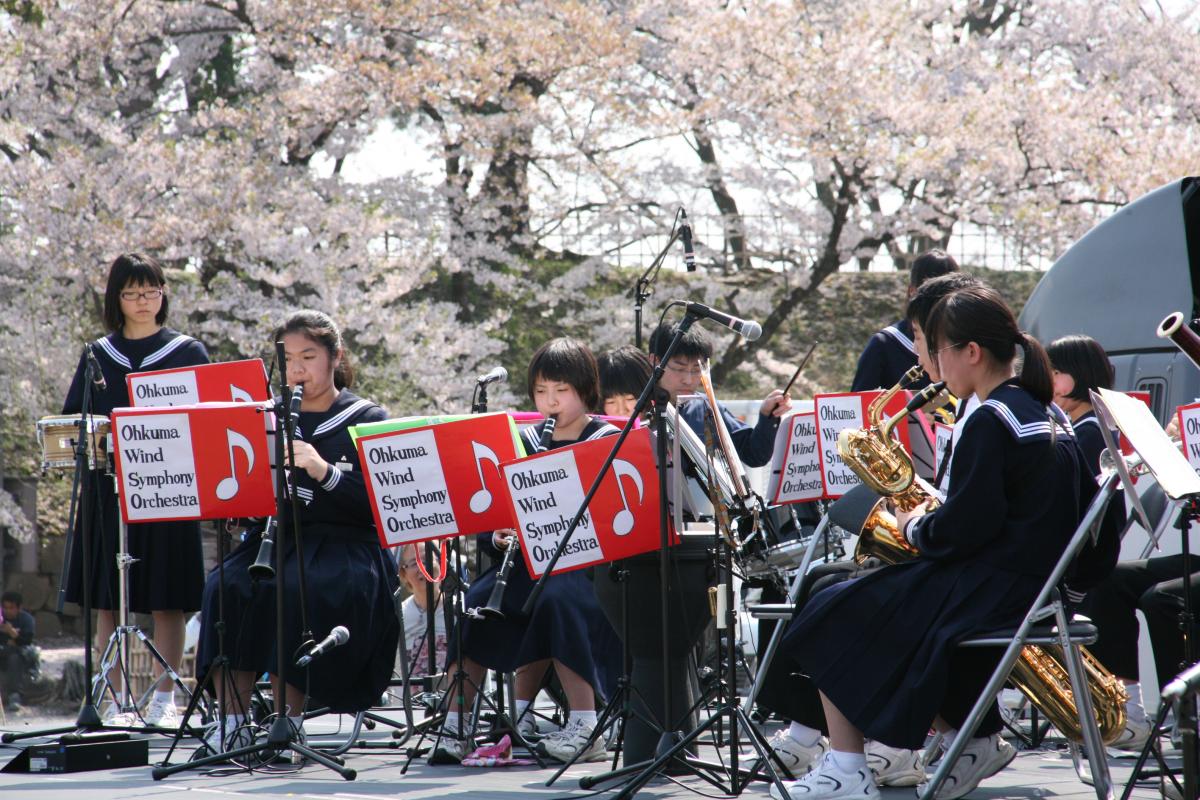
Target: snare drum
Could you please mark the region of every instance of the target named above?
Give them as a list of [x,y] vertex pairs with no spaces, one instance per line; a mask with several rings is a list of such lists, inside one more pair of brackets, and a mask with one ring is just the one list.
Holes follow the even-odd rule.
[[[37,438],[42,451],[42,472],[52,469],[73,469],[75,465],[75,454],[74,450],[79,432],[80,414],[45,417],[37,421]],[[103,415],[90,415],[86,421],[89,442],[86,451],[89,470],[107,466],[107,442],[110,432],[110,419]]]

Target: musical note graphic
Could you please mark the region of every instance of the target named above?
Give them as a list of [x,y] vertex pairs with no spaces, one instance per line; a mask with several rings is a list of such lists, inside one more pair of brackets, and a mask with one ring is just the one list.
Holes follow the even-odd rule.
[[484,482],[483,471],[483,461],[489,461],[494,467],[499,468],[499,458],[488,446],[472,441],[472,449],[478,476],[481,488],[472,495],[469,504],[469,508],[473,513],[480,514],[488,510],[492,503],[494,497]]
[[616,458],[611,464],[623,505],[623,508],[614,516],[612,524],[614,534],[624,536],[632,532],[634,525],[634,516],[630,508],[621,479],[623,477],[631,478],[637,490],[637,504],[641,506],[644,488],[641,475],[631,463]]
[[218,499],[224,501],[230,500],[237,494],[239,487],[235,466],[235,450],[241,449],[246,455],[248,462],[246,470],[248,475],[253,468],[254,464],[254,450],[251,441],[244,435],[233,429],[226,429],[227,445],[230,462],[230,475],[222,479],[218,484],[215,492]]
[[253,402],[253,398],[249,392],[232,383],[229,385],[232,402]]

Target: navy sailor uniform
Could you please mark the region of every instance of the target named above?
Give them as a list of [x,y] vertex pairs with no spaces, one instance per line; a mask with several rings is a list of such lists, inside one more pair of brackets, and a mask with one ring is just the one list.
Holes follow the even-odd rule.
[[1106,447],[1101,430],[1101,424],[1094,411],[1088,411],[1072,422],[1077,439],[1084,454],[1086,462],[1093,474],[1099,474],[1100,470],[1099,462],[1101,454]]
[[[857,392],[890,387],[896,384],[907,371],[917,364],[912,325],[908,320],[899,320],[874,334],[869,340],[858,361],[850,391]],[[914,392],[929,384],[928,378],[923,376],[910,387]]]
[[[789,627],[782,646],[827,697],[868,737],[894,747],[920,749],[933,718],[940,713],[951,725],[960,726],[1003,651],[998,648],[959,650],[957,644],[974,634],[1019,623],[1065,547],[1097,489],[1065,415],[1055,406],[1042,405],[1013,379],[999,386],[965,422],[962,437],[954,452],[947,499],[941,507],[909,525],[908,536],[922,554],[912,562],[891,566],[818,592]],[[993,708],[977,733],[985,735],[999,731],[999,716]],[[1076,561],[1095,560],[1094,552]]]
[[[128,609],[141,613],[163,610],[195,611],[200,605],[204,571],[199,523],[194,521],[133,523],[128,525],[128,552],[135,560],[127,571],[129,579]],[[114,408],[131,406],[125,376],[135,372],[200,365],[210,362],[204,345],[191,337],[165,327],[150,336],[139,339],[128,339],[118,332],[94,341],[93,348],[107,388],[91,387],[92,413],[110,415]],[[118,578],[115,562],[119,530],[118,504],[114,477],[96,469],[91,476],[97,512],[92,525],[93,539],[89,544],[91,560],[91,607],[115,610],[118,604]],[[82,603],[82,543],[77,516],[65,596],[68,602]],[[63,414],[78,414],[82,409],[86,364],[82,355],[63,405]]]
[[[601,697],[609,696],[621,672],[621,643],[601,609],[595,595],[589,570],[582,569],[554,575],[549,578],[528,617],[520,613],[535,583],[529,574],[524,559],[520,556],[512,568],[501,606],[504,620],[467,620],[463,628],[463,656],[494,670],[508,672],[526,664],[550,658],[557,659],[586,680]],[[576,441],[553,441],[545,448],[541,446],[541,434],[545,423],[526,427],[521,433],[526,452],[532,454],[617,434],[618,428],[593,418],[584,428]],[[475,579],[467,593],[465,604],[468,609],[486,605],[494,587],[497,566]],[[493,546],[491,532],[477,537],[478,545],[498,563],[504,554]]]
[[[315,639],[321,640],[334,626],[343,625],[350,631],[350,640],[314,661],[308,668],[308,683],[293,665],[301,640],[302,622],[290,502],[277,530],[276,546],[284,548],[284,653],[288,661],[288,684],[308,687],[315,703],[341,713],[354,713],[376,704],[392,674],[401,629],[391,597],[398,586],[395,564],[380,545],[359,460],[348,429],[353,425],[384,420],[387,416],[379,406],[342,389],[328,410],[321,412],[301,411],[298,432],[331,466],[319,481],[298,469],[295,482],[303,544],[308,623]],[[259,525],[225,561],[224,619],[226,626],[225,651],[234,670],[276,673],[275,602],[276,579],[252,581],[247,570],[258,556],[262,531]],[[211,570],[204,588],[203,623],[197,662],[197,674],[205,672],[218,652],[217,632],[219,571]]]

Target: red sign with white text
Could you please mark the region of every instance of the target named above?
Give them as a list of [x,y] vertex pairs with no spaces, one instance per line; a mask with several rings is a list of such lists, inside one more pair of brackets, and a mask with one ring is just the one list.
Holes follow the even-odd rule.
[[[658,474],[647,428],[634,429],[625,441],[553,570],[555,574],[648,552],[660,546]],[[506,494],[521,542],[521,551],[531,576],[541,576],[611,450],[616,439],[606,437],[537,454],[502,465]],[[676,534],[671,531],[671,544],[679,542]]]
[[208,403],[200,405],[165,408],[116,408],[112,414],[112,430],[122,512],[127,522],[211,519],[264,516],[276,512],[262,404],[232,403]]
[[[821,472],[825,497],[833,499],[840,497],[861,482],[857,476],[841,459],[837,451],[837,439],[840,431],[847,428],[858,429],[867,427],[869,422],[867,412],[871,402],[884,392],[877,390],[863,392],[816,395],[814,399],[819,451],[821,455]],[[904,409],[910,397],[909,392],[898,392],[884,408],[882,415],[886,418]],[[908,436],[908,426],[902,422],[895,427],[893,434],[901,443],[905,451],[911,454]]]
[[366,483],[381,542],[387,548],[413,542],[471,534],[512,527],[513,522],[499,469],[501,464],[518,457],[510,417],[501,411],[442,423],[358,437],[359,460],[367,477]]
[[271,399],[265,369],[261,359],[244,360],[134,373],[126,377],[130,400],[134,407],[179,406],[208,402],[263,402]]

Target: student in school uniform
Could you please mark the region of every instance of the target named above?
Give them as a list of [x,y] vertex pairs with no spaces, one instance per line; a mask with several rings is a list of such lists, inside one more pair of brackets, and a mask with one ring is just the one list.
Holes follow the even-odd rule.
[[[1050,363],[1038,342],[1017,328],[1015,318],[997,293],[982,286],[953,291],[934,307],[924,332],[941,377],[955,396],[978,395],[982,404],[964,425],[945,502],[932,511],[925,507],[897,514],[898,529],[920,554],[914,559],[826,589],[813,597],[789,627],[782,645],[819,690],[819,702],[829,733],[829,749],[811,772],[786,787],[791,798],[878,798],[880,794],[864,756],[864,736],[897,748],[916,750],[922,746],[931,723],[952,741],[1001,654],[995,650],[959,650],[958,643],[975,633],[1013,625],[1022,619],[1098,489],[1064,414],[1054,404]],[[940,800],[962,797],[1009,763],[1016,753],[999,735],[1000,717],[994,705],[936,797]],[[1015,368],[1019,350],[1024,358],[1019,376]]]
[[[201,365],[210,361],[204,344],[165,325],[170,305],[165,273],[160,263],[149,255],[133,252],[118,256],[110,265],[104,299],[104,321],[109,334],[89,344],[103,375],[105,386],[92,386],[90,413],[109,416],[114,408],[132,406],[125,379],[129,373]],[[129,586],[128,607],[131,612],[151,614],[154,625],[153,642],[163,657],[178,669],[183,655],[185,616],[199,609],[204,575],[200,531],[198,522],[153,522],[128,524],[128,554],[134,559],[127,570]],[[119,577],[115,560],[119,538],[118,500],[112,476],[102,467],[91,472],[89,484],[93,494],[92,540],[89,545],[91,607],[97,610],[95,646],[101,653],[114,628],[114,613],[118,605]],[[105,712],[104,724],[119,727],[136,726],[177,727],[180,721],[172,680],[164,675],[141,716],[122,712],[115,704]],[[81,519],[76,518],[64,599],[78,604],[84,600]],[[86,380],[86,359],[82,356],[63,404],[63,414],[81,413]],[[122,677],[116,670],[109,676],[115,687],[122,686]]]
[[[910,318],[906,317],[880,330],[870,338],[859,359],[850,391],[866,391],[882,388],[886,389],[896,384],[905,373],[917,363],[917,353],[914,341],[914,332]],[[911,267],[907,296],[910,301],[924,282],[942,275],[959,271],[959,266],[952,256],[939,249],[934,249],[923,253],[915,259]],[[929,383],[924,378],[914,383],[912,388],[917,391]]]
[[[462,633],[463,668],[469,679],[463,687],[464,708],[469,708],[486,669],[515,673],[517,732],[529,742],[537,730],[531,707],[548,671],[552,668],[568,700],[569,714],[565,728],[547,734],[535,743],[539,753],[555,760],[597,761],[606,758],[603,736],[590,741],[597,719],[594,699],[609,692],[620,672],[620,642],[598,604],[588,570],[575,570],[550,576],[529,615],[521,613],[535,583],[521,554],[516,554],[501,605],[503,619],[467,620]],[[617,428],[589,414],[599,405],[598,367],[588,346],[567,337],[545,343],[534,355],[528,369],[529,396],[540,413],[557,421],[551,429],[545,421],[521,431],[525,451],[531,455],[617,434]],[[458,763],[470,750],[470,724],[453,705],[448,711],[429,763]],[[498,564],[507,550],[519,542],[512,529],[479,535],[478,544]],[[473,582],[464,603],[467,609],[486,606],[495,585],[497,568],[493,568]],[[446,671],[453,676],[457,667],[451,664]]]

